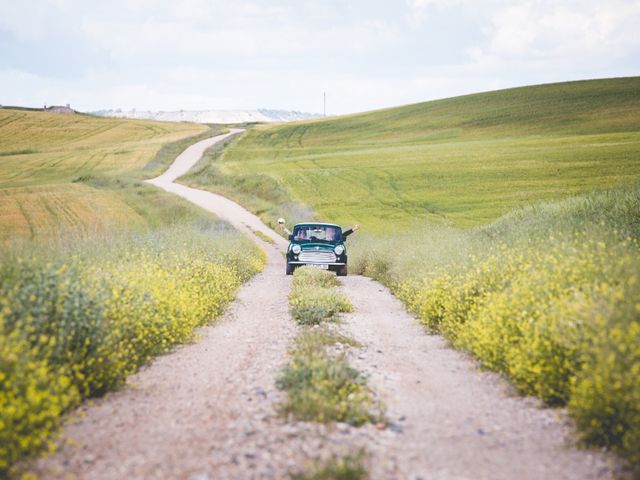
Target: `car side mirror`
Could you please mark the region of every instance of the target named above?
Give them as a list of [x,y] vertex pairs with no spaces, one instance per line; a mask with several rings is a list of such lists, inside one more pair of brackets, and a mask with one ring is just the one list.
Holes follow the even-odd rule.
[[288,235],[289,242],[290,241],[294,240],[293,239],[293,234],[292,234]]

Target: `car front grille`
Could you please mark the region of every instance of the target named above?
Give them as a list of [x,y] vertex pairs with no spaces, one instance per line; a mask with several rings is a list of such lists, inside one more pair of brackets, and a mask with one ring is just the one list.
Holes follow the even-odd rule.
[[321,251],[304,251],[299,254],[299,261],[303,262],[320,263],[334,263],[336,260],[336,256],[333,252]]

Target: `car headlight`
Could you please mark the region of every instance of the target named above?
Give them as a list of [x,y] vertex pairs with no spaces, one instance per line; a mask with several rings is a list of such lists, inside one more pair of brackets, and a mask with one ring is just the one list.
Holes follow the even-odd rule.
[[291,249],[292,253],[296,254],[296,255],[300,253],[301,251],[301,246],[297,244],[294,244]]
[[344,253],[345,249],[343,245],[337,245],[334,249],[335,254],[337,255],[341,255]]

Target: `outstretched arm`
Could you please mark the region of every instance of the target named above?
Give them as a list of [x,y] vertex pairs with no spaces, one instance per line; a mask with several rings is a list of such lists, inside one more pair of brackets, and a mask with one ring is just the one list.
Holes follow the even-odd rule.
[[357,223],[355,226],[347,230],[342,232],[342,235],[343,239],[350,235],[359,229],[360,227]]
[[286,234],[287,235],[291,235],[291,231],[285,226],[285,221],[283,218],[279,218],[277,222],[278,224],[283,230]]

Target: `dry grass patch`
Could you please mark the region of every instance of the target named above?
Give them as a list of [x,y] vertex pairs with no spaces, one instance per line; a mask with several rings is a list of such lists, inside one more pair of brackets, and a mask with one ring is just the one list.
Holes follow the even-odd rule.
[[121,198],[103,190],[97,190],[83,184],[59,184],[0,189],[0,244],[15,239],[31,239],[44,238],[67,233],[75,236],[116,230],[144,224],[142,217]]
[[366,453],[362,450],[354,454],[338,455],[334,455],[323,461],[318,461],[303,472],[295,473],[291,475],[291,480],[364,480],[368,478],[368,473],[364,463]]
[[[69,115],[6,109],[0,109],[0,241],[34,239],[65,235],[79,236],[145,224],[143,216],[130,201],[144,187],[131,179],[140,179],[167,165],[186,145],[194,135],[212,132],[204,125],[101,118],[84,115]],[[120,181],[125,176],[131,177],[129,181]]]

